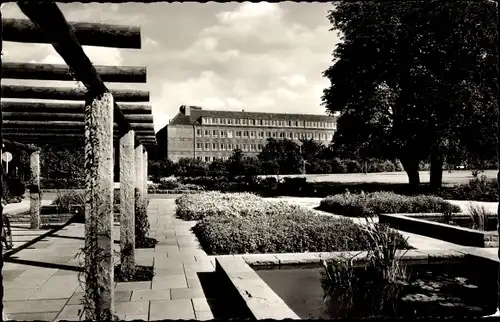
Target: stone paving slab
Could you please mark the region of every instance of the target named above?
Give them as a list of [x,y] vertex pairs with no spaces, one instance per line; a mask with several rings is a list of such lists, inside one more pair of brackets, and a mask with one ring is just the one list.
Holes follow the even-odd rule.
[[[140,265],[153,265],[155,272],[154,281],[146,282],[116,283],[115,292],[115,311],[119,318],[125,320],[192,319],[198,318],[204,320],[214,318],[209,307],[203,306],[204,294],[196,272],[215,270],[204,251],[200,250],[197,241],[190,231],[195,222],[185,222],[174,218],[174,200],[152,200],[148,209],[152,235],[157,235],[160,242],[154,249],[136,249],[136,262]],[[78,272],[72,270],[45,268],[38,266],[49,263],[69,265],[73,269],[77,269],[81,260],[75,257],[80,248],[84,245],[84,224],[72,224],[54,234],[15,254],[16,259],[30,261],[30,265],[6,262],[4,268],[4,281],[5,293],[4,298],[5,312],[7,319],[54,321],[64,320],[79,321],[78,312],[82,309],[81,300],[84,294],[77,277]],[[19,234],[21,242],[31,241],[44,231],[32,231],[27,228],[16,228],[15,234]],[[115,224],[113,233],[115,240],[119,240],[119,225]],[[115,250],[119,251],[119,245],[114,245]],[[197,311],[195,315],[195,304]]]

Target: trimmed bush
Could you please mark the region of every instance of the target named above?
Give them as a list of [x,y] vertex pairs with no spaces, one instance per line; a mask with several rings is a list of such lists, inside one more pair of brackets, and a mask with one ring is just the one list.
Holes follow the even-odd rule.
[[[299,252],[324,252],[343,251],[366,250],[370,248],[368,234],[358,225],[348,219],[340,219],[328,216],[316,216],[306,209],[299,207],[294,207],[290,209],[282,209],[280,213],[275,213],[257,218],[247,217],[207,217],[196,224],[193,229],[203,249],[210,255],[242,254],[247,253],[276,253]],[[393,230],[392,234],[397,234],[398,248],[410,248],[404,238],[398,233]]]
[[[200,194],[180,196],[176,201],[178,217],[187,220],[200,220],[192,229],[203,248],[210,255],[253,253],[317,252],[360,250],[367,250],[370,246],[370,239],[366,231],[350,220],[318,215],[313,211],[301,206],[292,205],[284,201],[270,201],[248,193],[224,194],[216,192],[208,192]],[[408,244],[399,233],[392,231],[398,244],[398,248],[409,248]]]
[[194,220],[200,220],[206,217],[258,217],[274,211],[286,202],[271,202],[250,193],[235,193],[227,194],[219,192],[205,192],[200,194],[183,195],[176,199],[177,208],[176,209],[176,214],[178,218],[189,221]]
[[442,213],[446,211],[460,212],[460,207],[453,205],[439,197],[422,195],[418,196],[408,196],[400,195],[390,192],[381,192],[354,194],[348,192],[327,197],[321,201],[319,209],[340,215],[352,217],[371,217],[383,213]]

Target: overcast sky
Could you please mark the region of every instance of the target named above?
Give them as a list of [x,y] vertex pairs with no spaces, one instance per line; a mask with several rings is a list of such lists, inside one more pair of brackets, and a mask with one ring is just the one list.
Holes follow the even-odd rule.
[[[84,50],[95,65],[109,65],[147,66],[148,84],[109,84],[109,88],[133,88],[149,90],[154,117],[155,130],[159,130],[173,118],[182,104],[197,105],[205,109],[240,110],[264,112],[322,114],[326,111],[321,105],[322,90],[330,84],[321,73],[330,65],[332,58],[331,54],[338,40],[337,33],[332,31],[326,16],[332,4],[324,3],[294,3],[289,1],[281,3],[168,3],[84,4],[78,3],[58,4],[68,21],[80,21],[141,26],[142,50],[117,49],[85,46]],[[4,42],[4,60],[10,62],[64,63],[50,45]],[[26,18],[14,3],[7,3],[2,9],[4,18]],[[68,86],[68,82],[33,82],[14,80],[3,80],[4,84]]]

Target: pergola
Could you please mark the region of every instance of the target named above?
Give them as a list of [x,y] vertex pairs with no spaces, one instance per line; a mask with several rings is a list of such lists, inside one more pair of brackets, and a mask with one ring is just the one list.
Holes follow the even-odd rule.
[[[135,90],[109,90],[103,82],[146,83],[146,68],[134,67],[94,66],[84,52],[81,45],[137,49],[141,48],[140,28],[134,27],[88,23],[68,23],[56,3],[25,1],[17,4],[29,20],[15,19],[2,19],[0,39],[17,42],[51,44],[67,65],[34,64],[30,63],[2,63],[1,78],[39,80],[80,81],[86,89],[74,88],[19,86],[6,85],[1,87],[0,98],[32,99],[45,100],[41,102],[2,101],[0,113],[0,139],[6,149],[24,149],[30,153],[31,181],[29,186],[30,198],[31,228],[38,229],[40,225],[40,145],[64,142],[73,145],[83,144],[85,148],[86,195],[85,214],[85,246],[103,252],[106,256],[86,256],[86,266],[97,267],[100,273],[87,283],[102,286],[91,291],[96,293],[94,315],[86,318],[102,318],[114,313],[113,258],[112,254],[113,200],[113,164],[115,143],[119,144],[120,186],[120,244],[122,251],[121,266],[135,267],[134,255],[135,237],[135,190],[139,191],[138,202],[146,207],[147,189],[147,150],[156,144],[148,92]],[[90,226],[98,236],[89,237]],[[55,100],[69,100],[75,103],[62,103]],[[123,249],[130,249],[124,257]]]

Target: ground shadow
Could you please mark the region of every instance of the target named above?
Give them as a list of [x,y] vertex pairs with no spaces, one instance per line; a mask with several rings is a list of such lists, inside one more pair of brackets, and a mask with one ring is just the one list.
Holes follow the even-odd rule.
[[[13,249],[6,252],[2,255],[5,262],[10,257],[19,252],[30,247],[40,241],[48,237],[52,237],[54,235],[59,231],[63,229],[69,225],[73,223],[73,218],[72,218],[65,223],[57,226],[27,242]],[[22,227],[25,228],[27,227]]]
[[224,320],[229,319],[252,319],[252,315],[248,308],[244,303],[242,298],[238,296],[233,296],[234,292],[238,292],[228,281],[223,279],[215,272],[198,272],[197,274],[211,311],[215,319],[220,319]]
[[67,265],[65,264],[50,263],[31,260],[19,259],[10,257],[5,259],[4,260],[5,263],[12,263],[25,265],[38,267],[56,269],[67,270],[72,271],[81,272],[85,269],[83,267]]

